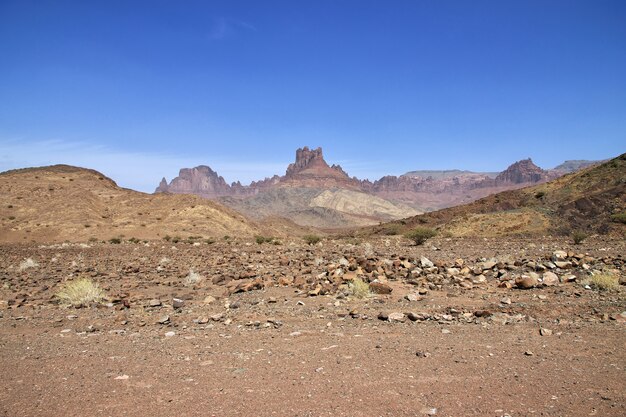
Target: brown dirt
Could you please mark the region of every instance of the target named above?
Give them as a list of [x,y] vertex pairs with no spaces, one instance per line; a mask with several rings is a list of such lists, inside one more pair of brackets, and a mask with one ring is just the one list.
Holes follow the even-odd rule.
[[[0,416],[122,416],[126,415],[245,416],[466,416],[625,416],[626,328],[620,313],[626,309],[624,291],[592,291],[575,282],[528,290],[500,287],[511,276],[528,272],[528,262],[547,263],[554,250],[564,249],[573,262],[578,254],[590,269],[604,269],[624,278],[626,242],[593,237],[578,247],[559,239],[436,239],[418,248],[399,238],[364,241],[348,240],[324,241],[321,246],[308,246],[297,240],[284,240],[280,246],[241,240],[198,245],[151,242],[149,246],[133,244],[0,245],[0,365],[4,375],[0,383]],[[53,296],[63,284],[79,277],[90,277],[105,289],[112,304],[76,309],[58,306]],[[363,265],[362,277],[367,280],[377,276],[394,290],[390,294],[355,300],[333,277],[319,275],[343,267],[348,275],[355,264]],[[409,271],[419,266],[421,255],[433,261],[440,272],[460,258],[472,269],[493,258],[501,264],[485,271],[486,282],[471,284],[474,274],[460,281],[424,274],[412,281]],[[420,320],[393,322],[378,319],[380,313],[420,313]],[[232,293],[238,283],[250,282],[261,277],[262,289]],[[565,270],[555,270],[560,277],[573,273],[582,281],[587,273],[581,265]],[[184,285],[190,267],[205,278],[194,285]],[[327,295],[309,296],[319,283],[331,286]],[[30,257],[38,266],[20,269],[21,262]],[[420,290],[423,294],[414,302],[403,298]],[[182,308],[173,308],[173,297],[185,299]],[[160,299],[162,306],[150,307],[150,299]],[[286,278],[297,278],[291,285],[279,285]],[[209,304],[203,300],[210,294],[217,299]],[[551,335],[540,335],[541,328],[553,331]],[[157,323],[166,314],[170,320],[164,324]]]

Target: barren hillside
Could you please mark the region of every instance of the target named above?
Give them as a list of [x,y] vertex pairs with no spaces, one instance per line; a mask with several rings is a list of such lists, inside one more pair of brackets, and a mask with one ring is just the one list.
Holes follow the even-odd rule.
[[226,235],[250,236],[258,232],[258,228],[236,212],[212,201],[189,195],[146,194],[118,187],[115,182],[96,171],[64,165],[8,171],[0,174],[0,241],[8,242],[53,241],[85,241],[91,238],[100,240],[118,237],[145,239],[161,238],[167,235],[185,238],[190,236],[219,237]]

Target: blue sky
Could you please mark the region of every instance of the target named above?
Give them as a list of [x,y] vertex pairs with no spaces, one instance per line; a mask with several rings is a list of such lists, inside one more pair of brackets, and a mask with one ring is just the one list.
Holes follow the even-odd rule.
[[464,169],[495,172],[527,156],[546,169],[568,159],[604,159],[626,152],[626,6],[624,0],[554,1],[511,0],[311,1],[62,1],[0,0],[0,170],[57,163],[66,163],[98,169],[126,187],[152,192],[163,175],[169,180],[183,167],[208,164],[228,180],[245,182],[284,172],[299,146],[323,147],[328,163],[340,163],[349,174],[372,179],[419,169]]

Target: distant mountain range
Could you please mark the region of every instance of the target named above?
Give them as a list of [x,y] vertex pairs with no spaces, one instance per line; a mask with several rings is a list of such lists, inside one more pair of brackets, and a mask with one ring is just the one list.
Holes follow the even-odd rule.
[[485,173],[457,170],[427,171],[412,171],[400,176],[385,176],[376,181],[362,180],[350,176],[338,165],[330,165],[324,160],[322,148],[312,149],[306,147],[296,150],[295,162],[288,166],[285,175],[268,178],[246,185],[236,182],[229,185],[219,174],[207,166],[180,169],[179,176],[168,182],[164,177],[156,189],[156,193],[192,194],[211,199],[215,199],[255,219],[276,216],[285,217],[301,225],[331,228],[375,224],[470,202],[497,192],[514,189],[545,182],[595,163],[595,161],[567,161],[553,169],[545,170],[537,166],[529,159],[516,162],[500,173]]

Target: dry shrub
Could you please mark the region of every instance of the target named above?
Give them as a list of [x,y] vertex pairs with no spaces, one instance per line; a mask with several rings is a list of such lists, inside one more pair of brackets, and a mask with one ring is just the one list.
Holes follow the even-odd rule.
[[20,263],[19,268],[19,270],[20,272],[30,268],[36,268],[40,265],[38,263],[31,258],[28,258],[26,259]]
[[365,282],[359,278],[356,278],[350,283],[349,287],[352,295],[355,297],[360,299],[369,297],[371,294],[369,284]]
[[76,307],[88,306],[94,303],[100,303],[105,297],[104,291],[95,283],[89,279],[83,278],[75,281],[67,282],[56,295],[59,300],[60,304]]
[[589,285],[593,288],[603,291],[614,290],[619,288],[619,281],[618,277],[612,274],[603,272],[591,276]]

